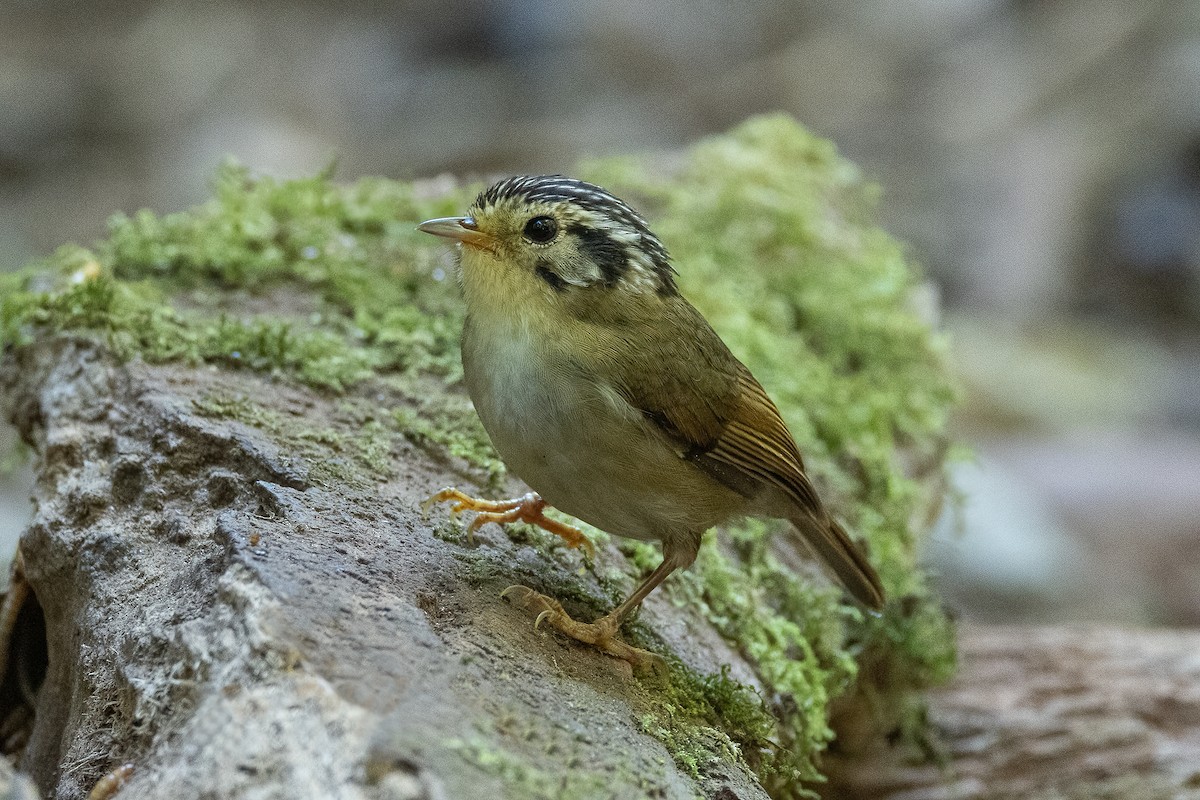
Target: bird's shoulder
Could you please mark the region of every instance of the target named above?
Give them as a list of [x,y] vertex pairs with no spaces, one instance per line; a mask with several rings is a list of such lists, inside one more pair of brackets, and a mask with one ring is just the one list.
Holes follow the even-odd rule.
[[[623,303],[605,303],[604,318],[592,318],[591,371],[614,388],[622,398],[686,450],[706,449],[718,438],[737,401],[737,374],[744,368],[700,313],[681,297],[647,299],[634,297]],[[633,303],[642,303],[642,308],[630,308]]]
[[766,484],[776,485],[803,507],[818,512],[821,506],[804,470],[803,459],[780,412],[753,374],[730,350],[704,317],[681,296],[659,301],[653,314],[643,309],[627,317],[598,339],[600,345],[594,350],[604,378],[647,422],[669,439],[683,456],[726,486],[749,496]]

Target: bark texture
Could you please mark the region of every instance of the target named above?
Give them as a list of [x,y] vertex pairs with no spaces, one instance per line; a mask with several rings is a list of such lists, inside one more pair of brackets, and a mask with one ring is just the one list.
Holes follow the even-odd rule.
[[[355,421],[330,397],[247,373],[117,362],[89,340],[59,337],[7,354],[0,383],[11,419],[37,453],[37,515],[22,543],[27,580],[37,598],[18,618],[1,696],[10,749],[27,733],[19,764],[49,798],[84,799],[103,775],[129,761],[135,766],[120,798],[406,798],[765,798],[763,788],[714,740],[699,779],[639,723],[657,700],[653,686],[631,680],[624,664],[534,628],[527,616],[496,599],[503,586],[581,573],[577,554],[562,551],[553,558],[486,528],[470,546],[438,517],[425,521],[415,503],[434,488],[469,479],[456,464],[398,438],[389,444],[390,480],[334,481],[263,427],[200,412],[208,397],[252,396],[305,429],[354,432]],[[931,698],[931,718],[946,759],[939,767],[885,741],[827,761],[829,798],[1200,798],[1200,633],[966,628],[961,677]],[[743,661],[690,611],[653,596],[644,612],[674,650],[699,670],[748,673]],[[593,578],[583,577],[584,594],[567,605],[587,615],[611,602]],[[328,463],[350,457],[330,438]]]
[[945,762],[917,764],[881,744],[845,760],[831,759],[828,765],[836,798],[890,798],[908,800],[1100,800],[1193,800],[1200,797],[1200,631],[1139,631],[1097,627],[967,627],[960,636],[961,672],[953,683],[930,696],[930,714]]
[[[474,548],[450,535],[449,525],[423,520],[415,502],[432,488],[465,479],[451,464],[396,439],[394,479],[372,485],[322,484],[309,465],[256,427],[195,412],[204,397],[253,395],[317,431],[352,427],[331,398],[245,373],[118,363],[84,340],[63,338],[19,350],[5,363],[3,385],[12,418],[37,453],[36,517],[22,542],[26,574],[41,607],[49,665],[34,701],[36,716],[19,764],[51,798],[85,798],[99,778],[126,761],[136,766],[121,796],[155,798],[245,798],[691,797],[763,798],[751,775],[715,751],[703,780],[678,767],[665,746],[638,725],[654,694],[624,673],[621,663],[534,629],[528,617],[497,599],[505,585],[521,581],[540,586],[539,573],[580,570],[574,552],[554,562],[494,531],[482,531]],[[663,603],[652,612],[677,616],[675,628],[713,668],[733,655],[687,630],[687,615]],[[11,675],[39,670],[27,643],[16,642]],[[331,443],[329,460],[347,458]]]

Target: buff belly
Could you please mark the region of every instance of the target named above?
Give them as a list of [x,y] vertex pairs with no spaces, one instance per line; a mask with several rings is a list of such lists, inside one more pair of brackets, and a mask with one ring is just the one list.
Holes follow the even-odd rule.
[[464,331],[463,359],[466,384],[482,422],[505,464],[553,507],[610,533],[645,540],[661,540],[685,532],[698,534],[740,510],[744,500],[682,458],[668,440],[611,389],[566,358],[559,357],[552,348],[535,352],[531,338],[520,324],[504,324],[501,329],[470,319]]

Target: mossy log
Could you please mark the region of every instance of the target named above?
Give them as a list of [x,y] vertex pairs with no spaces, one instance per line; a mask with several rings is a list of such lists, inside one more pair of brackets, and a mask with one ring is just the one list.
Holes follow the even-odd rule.
[[[438,508],[428,522],[415,513],[416,500],[450,483],[493,496],[524,490],[495,456],[463,392],[457,344],[464,313],[445,245],[414,230],[419,220],[463,212],[479,188],[447,179],[417,184],[371,178],[340,186],[324,176],[280,182],[232,165],[218,172],[213,200],[183,213],[115,215],[108,238],[89,249],[69,246],[21,272],[0,275],[0,329],[12,416],[39,460],[38,517],[24,540],[24,577],[37,599],[19,613],[17,582],[7,610],[15,641],[48,641],[49,662],[17,648],[7,684],[17,749],[23,702],[37,707],[24,762],[59,797],[75,797],[108,768],[134,763],[129,790],[168,796],[242,796],[259,790],[289,797],[427,795],[541,797],[809,795],[822,782],[819,760],[838,732],[842,747],[891,732],[907,743],[921,739],[920,690],[949,678],[954,666],[953,629],[916,561],[917,545],[944,495],[945,424],[954,393],[918,278],[898,243],[871,223],[872,190],[834,149],[784,116],[756,118],[673,159],[608,159],[577,170],[640,207],[673,253],[681,287],[774,395],[828,504],[869,551],[892,601],[881,615],[864,615],[764,522],[738,523],[708,538],[692,568],[674,575],[623,633],[633,643],[663,654],[671,668],[657,686],[630,677],[620,663],[541,631],[496,597],[507,584],[522,583],[559,598],[579,618],[598,617],[626,595],[659,558],[656,547],[588,532],[599,547],[595,561],[526,526],[488,527],[472,541]],[[50,665],[40,692],[38,663]]]
[[[827,144],[784,117],[763,117],[699,144],[671,165],[620,158],[579,168],[644,210],[677,259],[680,285],[779,401],[823,495],[867,548],[892,599],[880,616],[861,614],[764,524],[736,524],[705,541],[696,564],[656,592],[623,635],[667,657],[667,676],[636,678],[625,664],[543,630],[498,598],[503,587],[520,582],[557,597],[581,619],[604,614],[658,559],[653,546],[612,540],[596,531],[596,560],[524,526],[485,527],[472,539],[440,509],[423,518],[417,502],[448,483],[493,495],[522,490],[494,455],[462,391],[456,341],[463,317],[443,246],[413,232],[419,220],[463,211],[477,187],[370,179],[340,187],[322,176],[287,183],[222,169],[213,201],[181,214],[117,216],[94,249],[68,247],[24,271],[0,276],[0,398],[35,458],[37,507],[0,612],[0,742],[48,798],[248,798],[780,798],[822,795],[851,798],[1182,797],[1196,790],[1195,636],[1092,634],[966,631],[964,673],[924,709],[920,693],[949,679],[955,662],[953,630],[917,562],[917,546],[944,494],[945,424],[954,392],[904,248],[870,223],[871,187]],[[29,782],[15,776],[7,797],[29,797]]]
[[[124,777],[120,797],[173,798],[693,798],[764,798],[768,794],[718,730],[677,742],[655,730],[669,688],[631,676],[623,663],[533,627],[529,618],[497,599],[507,582],[581,586],[572,608],[595,613],[608,599],[595,578],[582,578],[578,553],[541,548],[487,528],[471,543],[444,520],[424,520],[415,506],[426,487],[483,479],[485,474],[396,437],[383,457],[396,463],[392,479],[369,482],[330,477],[328,464],[361,457],[351,445],[362,422],[341,399],[250,373],[119,361],[92,340],[60,335],[7,355],[0,382],[9,415],[36,452],[38,514],[23,540],[24,578],[33,591],[16,621],[2,692],[6,745],[48,797],[79,800],[101,781]],[[941,759],[875,736],[858,737],[855,753],[827,753],[822,796],[847,800],[901,798],[1183,800],[1200,794],[1200,633],[966,627],[961,638],[963,669],[956,681],[930,695],[931,740]],[[644,621],[696,671],[751,675],[753,666],[690,608],[661,596],[648,602]],[[254,397],[300,430],[322,430],[325,466],[289,446],[283,422],[270,429],[228,416],[230,398]],[[31,798],[30,789],[14,782],[11,797]],[[600,558],[623,558],[610,546]]]
[[[646,730],[662,702],[661,686],[633,679],[623,663],[535,629],[530,618],[497,598],[507,583],[569,581],[583,566],[576,551],[546,553],[487,529],[470,543],[445,519],[424,520],[416,506],[422,492],[449,483],[470,484],[465,465],[436,457],[397,437],[384,458],[395,460],[394,478],[369,484],[325,478],[279,436],[234,419],[212,416],[213,397],[252,397],[305,430],[321,430],[328,463],[338,463],[362,422],[328,396],[251,374],[120,362],[92,342],[64,336],[23,348],[4,362],[3,391],[13,420],[37,453],[36,517],[22,541],[24,577],[33,592],[15,632],[5,696],[11,736],[29,731],[19,764],[51,798],[84,798],[104,775],[125,762],[134,765],[121,797],[169,798],[725,797],[760,798],[766,795],[717,730],[689,744],[703,775]],[[645,611],[670,645],[711,672],[740,658],[684,608],[654,601]],[[591,612],[609,602],[594,581],[571,606]]]

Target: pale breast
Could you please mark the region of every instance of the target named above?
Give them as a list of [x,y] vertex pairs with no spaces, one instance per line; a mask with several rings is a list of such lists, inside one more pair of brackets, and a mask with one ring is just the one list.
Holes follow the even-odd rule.
[[463,361],[467,387],[486,430],[507,466],[554,507],[608,532],[633,538],[660,539],[683,530],[699,532],[717,524],[742,507],[742,498],[708,477],[681,456],[667,440],[612,390],[560,351],[553,335],[531,335],[527,327],[516,322],[469,319],[463,334]]

